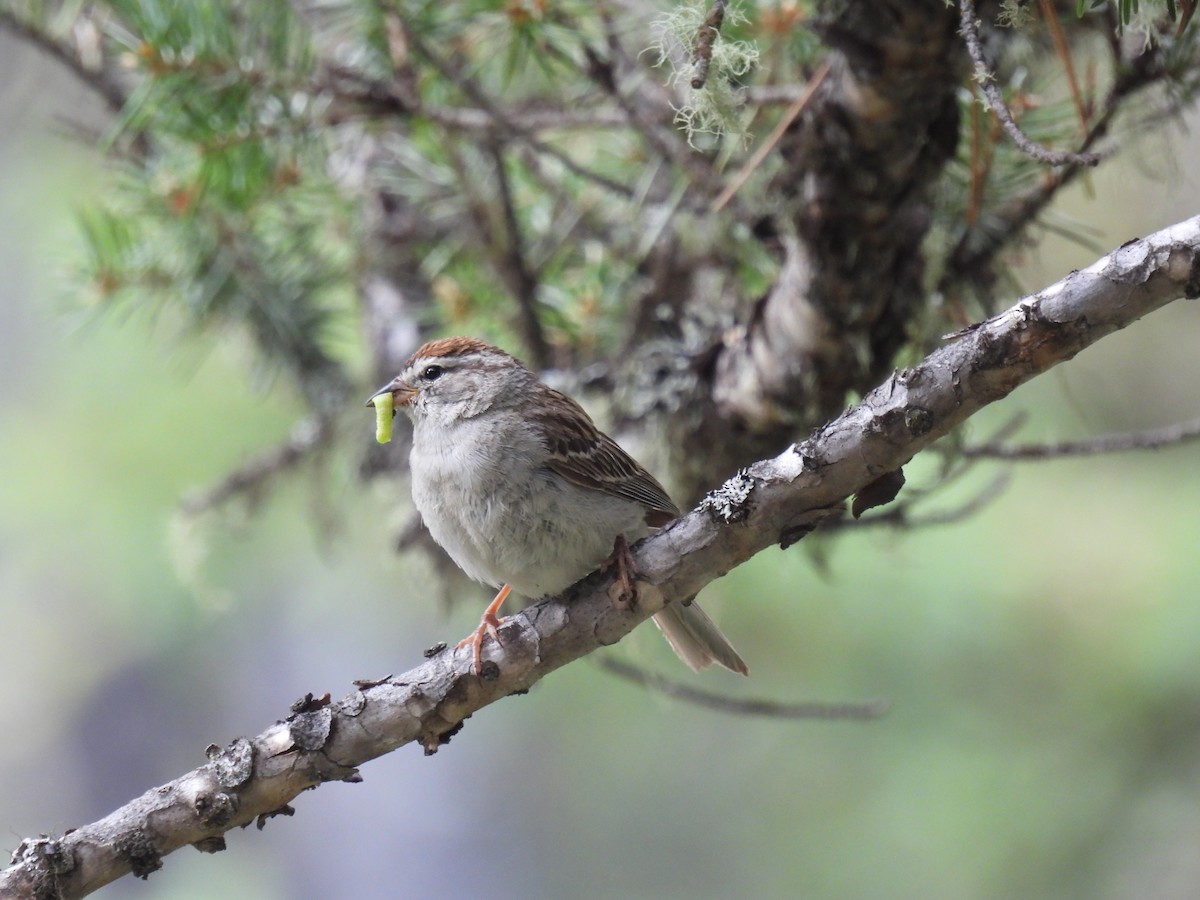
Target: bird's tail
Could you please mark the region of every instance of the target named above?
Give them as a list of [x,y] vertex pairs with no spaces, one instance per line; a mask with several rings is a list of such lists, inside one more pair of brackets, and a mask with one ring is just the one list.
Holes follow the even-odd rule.
[[669,605],[653,617],[656,624],[672,648],[682,661],[696,672],[715,663],[735,672],[748,675],[748,667],[726,636],[705,612],[694,601],[687,605],[675,603]]

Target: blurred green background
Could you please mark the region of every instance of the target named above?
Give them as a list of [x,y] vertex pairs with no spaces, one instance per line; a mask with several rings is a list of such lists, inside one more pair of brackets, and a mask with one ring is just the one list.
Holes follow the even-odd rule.
[[[751,680],[711,672],[690,682],[720,691],[788,700],[888,699],[892,712],[873,724],[738,719],[665,700],[582,663],[556,673],[529,695],[485,710],[433,759],[411,746],[365,767],[363,786],[331,785],[298,798],[295,817],[230,836],[228,851],[212,858],[184,849],[145,885],[128,878],[103,890],[104,898],[555,897],[1193,897],[1200,893],[1200,478],[1200,444],[1151,453],[1020,466],[1004,497],[973,519],[905,535],[866,530],[827,544],[829,574],[819,574],[804,546],[768,551],[705,591],[705,602],[751,662]],[[7,700],[0,754],[0,826],[10,839],[82,825],[204,761],[204,746],[263,730],[305,692],[345,694],[354,680],[410,669],[425,646],[466,633],[487,598],[482,587],[448,616],[438,609],[423,561],[389,557],[390,529],[407,507],[403,489],[362,490],[348,460],[293,474],[252,517],[214,516],[186,526],[176,513],[182,497],[283,438],[301,407],[284,385],[257,380],[238,338],[183,344],[169,322],[96,316],[71,285],[77,209],[104,187],[102,166],[64,121],[102,127],[87,93],[40,55],[0,35],[0,620],[0,688]],[[1200,416],[1200,310],[1182,301],[1110,339],[981,416],[971,433],[982,437],[1020,410],[1031,416],[1021,439],[1054,439],[1147,427]],[[1056,212],[1085,222],[1102,250],[1198,211],[1197,139],[1175,132],[1172,145],[1142,146],[1139,166],[1106,170]],[[1025,287],[1040,287],[1100,253],[1048,239],[1026,260]],[[687,680],[650,630],[611,652]],[[930,508],[966,499],[999,471],[984,467]],[[353,440],[373,440],[367,410]],[[910,484],[933,466],[917,461]]]

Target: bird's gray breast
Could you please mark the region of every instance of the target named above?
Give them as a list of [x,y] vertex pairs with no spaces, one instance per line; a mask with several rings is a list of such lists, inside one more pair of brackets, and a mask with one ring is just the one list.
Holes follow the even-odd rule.
[[574,484],[546,467],[546,451],[532,430],[506,429],[478,419],[459,422],[454,428],[441,429],[443,438],[432,442],[420,426],[416,427],[411,462],[414,502],[432,536],[470,577],[491,585],[510,584],[516,592],[533,599],[561,591],[600,564],[610,552],[618,533],[633,539],[645,533],[644,510],[637,504]]

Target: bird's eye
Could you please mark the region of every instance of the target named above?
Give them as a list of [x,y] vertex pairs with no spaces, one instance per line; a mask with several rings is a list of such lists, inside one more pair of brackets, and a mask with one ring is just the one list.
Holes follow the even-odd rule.
[[429,365],[422,372],[422,378],[427,381],[434,381],[441,377],[445,371],[443,367],[436,365]]

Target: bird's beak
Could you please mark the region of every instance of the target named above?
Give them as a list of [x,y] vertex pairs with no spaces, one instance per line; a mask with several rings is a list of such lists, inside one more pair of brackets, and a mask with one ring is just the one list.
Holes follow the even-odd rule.
[[397,380],[394,380],[372,394],[366,401],[365,406],[372,407],[375,398],[388,393],[393,394],[393,403],[396,408],[407,406],[417,394],[417,389],[399,384]]

